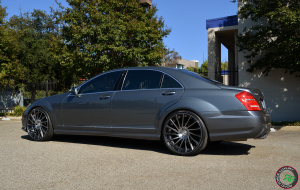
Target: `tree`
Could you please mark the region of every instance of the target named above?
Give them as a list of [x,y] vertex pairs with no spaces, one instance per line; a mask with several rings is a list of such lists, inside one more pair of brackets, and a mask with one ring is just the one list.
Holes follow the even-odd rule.
[[[300,71],[300,0],[241,0],[243,4],[239,11],[241,18],[245,19],[249,18],[257,24],[247,29],[244,29],[243,33],[238,36],[238,43],[241,52],[246,50],[250,53],[245,56],[248,60],[250,64],[248,71],[253,72],[253,71],[262,69],[264,74],[267,75],[274,68],[280,68],[291,74]],[[255,63],[254,58],[259,58]]]
[[225,60],[224,62],[221,62],[221,70],[228,70],[228,61]]
[[200,68],[198,67],[189,67],[188,70],[194,72],[198,73],[205,76],[208,76],[207,70],[208,68],[208,61],[206,60],[201,64]]
[[208,62],[206,59],[201,65],[200,67],[201,71],[203,74],[203,75],[208,76]]
[[72,56],[73,68],[75,73],[82,78],[88,78],[104,71],[121,67],[140,66],[149,66],[160,65],[163,58],[167,50],[163,42],[163,38],[169,34],[170,30],[165,28],[163,19],[156,16],[157,9],[154,5],[150,8],[143,7],[139,4],[139,0],[80,0],[67,0],[69,7],[65,8],[65,12],[62,18],[65,23],[62,34],[67,45],[68,51]]
[[[204,60],[200,67],[200,68],[189,67],[188,70],[201,74],[205,76],[208,76],[208,60]],[[221,70],[227,70],[228,68],[228,61],[223,61],[225,62],[221,62]]]
[[17,58],[17,54],[18,48],[17,41],[15,37],[15,31],[9,28],[6,23],[5,19],[7,15],[6,12],[6,8],[0,5],[0,86],[5,87],[8,85],[12,87],[18,85],[18,81],[22,80],[24,76],[22,73],[22,67],[19,62]]
[[178,61],[182,59],[182,58],[179,54],[179,53],[174,50],[176,49],[170,50],[168,48],[167,55],[164,56],[163,65],[164,66],[169,67],[173,67],[175,68],[178,63]]
[[[25,83],[30,84],[30,89],[32,94],[31,99],[32,103],[35,99],[36,91],[37,84],[44,81],[48,80],[52,80],[56,78],[56,75],[60,73],[59,67],[59,63],[57,57],[53,56],[53,52],[51,50],[51,45],[59,40],[58,25],[55,19],[55,14],[47,14],[46,12],[39,10],[35,10],[31,13],[26,13],[19,16],[14,15],[10,20],[9,25],[11,29],[15,31],[15,37],[18,43],[17,58],[22,68],[22,72],[23,76],[21,83]],[[16,80],[16,76],[11,76],[12,79]]]

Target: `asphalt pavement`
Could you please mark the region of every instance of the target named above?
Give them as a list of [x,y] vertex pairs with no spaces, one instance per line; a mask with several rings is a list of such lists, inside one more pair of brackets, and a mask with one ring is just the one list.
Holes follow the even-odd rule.
[[[53,141],[43,142],[37,142],[31,141],[26,133],[21,130],[21,122],[17,120],[4,121],[0,120],[0,190],[13,189],[109,189],[213,189],[282,189],[275,183],[275,173],[281,166],[292,166],[300,173],[300,127],[284,127],[272,133],[264,140],[251,140],[239,142],[223,142],[217,146],[210,146],[197,156],[189,157],[176,156],[169,153],[160,142],[156,141],[139,140],[102,137],[70,136],[56,136]],[[300,189],[299,183],[292,189]]]

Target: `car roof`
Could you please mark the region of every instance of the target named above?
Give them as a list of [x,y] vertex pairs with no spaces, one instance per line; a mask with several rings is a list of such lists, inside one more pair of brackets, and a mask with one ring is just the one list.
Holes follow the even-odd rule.
[[199,74],[183,69],[172,68],[168,67],[163,67],[149,66],[147,67],[135,67],[121,68],[108,71],[107,72],[119,71],[126,70],[153,70],[160,71],[169,75],[173,77],[181,83],[184,87],[185,88],[220,88],[211,81],[205,78],[200,76]]

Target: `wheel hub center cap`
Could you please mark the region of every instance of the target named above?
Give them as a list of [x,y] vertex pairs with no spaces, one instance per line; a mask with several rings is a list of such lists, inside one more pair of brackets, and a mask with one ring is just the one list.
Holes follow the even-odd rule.
[[188,135],[188,134],[187,130],[183,130],[182,132],[182,136],[184,136]]
[[36,129],[40,129],[41,127],[41,121],[39,120],[38,119],[35,123],[35,127]]

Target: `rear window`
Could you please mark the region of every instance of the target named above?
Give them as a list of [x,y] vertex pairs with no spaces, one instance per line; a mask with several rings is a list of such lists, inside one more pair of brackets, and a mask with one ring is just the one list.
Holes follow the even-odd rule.
[[218,85],[216,84],[223,84],[215,80],[213,80],[209,78],[198,73],[197,73],[187,70],[181,69],[183,70],[179,70],[181,71],[197,78],[210,83]]

